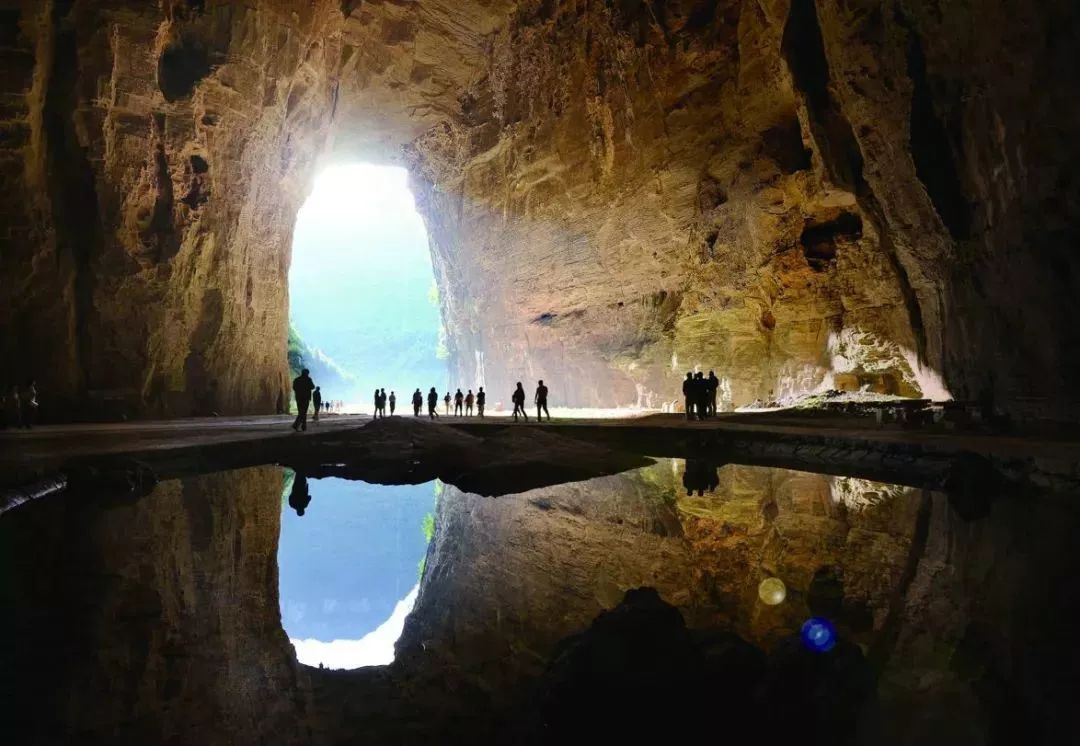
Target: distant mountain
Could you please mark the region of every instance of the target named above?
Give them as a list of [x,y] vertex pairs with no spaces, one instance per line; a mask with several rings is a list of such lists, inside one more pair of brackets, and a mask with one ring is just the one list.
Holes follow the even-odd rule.
[[316,385],[321,387],[324,400],[333,399],[351,400],[359,394],[359,382],[331,358],[321,351],[306,344],[294,327],[290,324],[288,346],[288,360],[292,377],[298,376],[303,368],[307,368]]

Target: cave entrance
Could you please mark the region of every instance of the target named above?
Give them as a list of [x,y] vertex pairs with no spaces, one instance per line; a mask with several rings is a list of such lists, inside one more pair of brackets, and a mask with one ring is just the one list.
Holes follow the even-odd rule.
[[439,482],[402,486],[384,486],[332,477],[314,478],[286,469],[283,483],[281,532],[278,547],[279,591],[282,625],[302,664],[338,669],[390,664],[394,659],[394,646],[417,599],[427,551],[435,530],[435,502],[441,487]]
[[369,411],[375,387],[397,392],[400,413],[406,410],[414,388],[444,387],[448,375],[441,339],[442,323],[426,229],[408,186],[406,169],[355,163],[330,166],[317,176],[311,195],[299,211],[294,234],[289,282],[290,307],[289,368],[309,367],[325,401],[342,402],[341,411]]

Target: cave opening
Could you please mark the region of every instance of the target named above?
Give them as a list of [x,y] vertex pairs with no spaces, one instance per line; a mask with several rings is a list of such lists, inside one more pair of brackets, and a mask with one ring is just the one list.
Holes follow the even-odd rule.
[[331,477],[315,479],[288,469],[284,472],[281,532],[278,546],[279,596],[282,625],[295,649],[299,663],[335,669],[350,669],[388,664],[394,661],[394,647],[415,604],[435,528],[435,502],[441,490],[441,483],[389,486]]
[[294,377],[302,367],[308,368],[325,401],[341,403],[337,411],[368,411],[376,388],[396,393],[399,413],[407,410],[414,389],[442,388],[447,382],[447,366],[438,287],[435,281],[426,228],[408,186],[406,169],[361,163],[328,166],[317,176],[311,195],[299,211],[294,234],[289,281],[290,324],[289,363]]

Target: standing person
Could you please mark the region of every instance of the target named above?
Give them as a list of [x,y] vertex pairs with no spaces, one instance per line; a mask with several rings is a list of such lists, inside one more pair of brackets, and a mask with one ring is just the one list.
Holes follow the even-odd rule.
[[717,413],[717,398],[719,386],[719,380],[711,369],[707,380],[708,388],[708,416],[715,417]]
[[296,472],[288,500],[288,505],[296,511],[297,516],[303,516],[307,507],[311,503],[311,498],[307,476],[299,472]]
[[514,404],[513,418],[516,423],[518,420],[518,414],[519,412],[527,423],[529,421],[524,407],[525,395],[522,384],[518,382],[515,390],[512,395],[512,400]]
[[387,395],[384,388],[380,390],[380,415],[382,418],[386,418]]
[[473,409],[475,398],[473,393],[470,388],[465,398],[466,416],[473,416]]
[[313,414],[313,423],[318,423],[319,421],[320,413],[322,409],[322,400],[321,387],[316,386],[312,395],[312,401],[314,409]]
[[390,415],[393,416],[395,412],[396,406],[396,393],[392,390],[389,396]]
[[22,397],[22,407],[23,427],[28,430],[37,422],[38,404],[37,398],[36,381],[31,378],[24,389]]
[[378,417],[380,406],[380,395],[379,390],[377,387],[374,392],[373,399],[373,419],[377,419]]
[[430,419],[434,419],[438,416],[437,412],[438,396],[435,386],[431,388],[428,394],[428,407]]
[[306,431],[307,423],[307,415],[311,400],[312,393],[315,387],[308,369],[304,368],[299,376],[293,380],[292,386],[298,409],[298,414],[292,426],[295,431]]
[[421,409],[423,405],[423,396],[419,388],[417,388],[412,396],[412,403],[414,412],[414,416],[420,416]]
[[548,422],[551,419],[547,404],[548,392],[548,387],[545,386],[543,380],[539,380],[534,399],[537,409],[537,420],[542,422],[542,417],[541,412],[547,415]]
[[451,395],[448,390],[444,397],[445,414],[449,417],[450,411]]
[[689,421],[694,418],[694,407],[695,403],[694,390],[695,386],[692,372],[687,372],[686,377],[682,385],[682,391],[684,396],[686,417]]
[[706,415],[708,391],[708,382],[706,381],[702,372],[697,372],[694,378],[693,387],[696,414],[699,421],[705,419]]
[[483,387],[480,387],[476,397],[477,408],[479,417],[483,418],[485,409],[486,397]]
[[455,407],[455,416],[462,416],[463,412],[463,408],[464,396],[459,387],[456,392],[454,397]]
[[22,426],[21,409],[18,386],[13,384],[8,390],[5,402],[6,425],[16,429]]

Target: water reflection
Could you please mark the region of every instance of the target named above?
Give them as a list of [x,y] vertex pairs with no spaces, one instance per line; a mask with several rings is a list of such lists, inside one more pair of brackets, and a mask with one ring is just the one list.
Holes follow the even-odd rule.
[[304,474],[285,469],[283,490],[282,525],[278,550],[281,620],[301,663],[332,668],[351,668],[392,663],[395,644],[419,593],[419,568],[431,537],[425,530],[435,506],[435,483],[411,486],[381,486],[335,478],[310,479]]
[[[664,460],[644,469],[492,499],[434,486],[380,487],[337,479],[315,479],[270,466],[164,482],[143,500],[81,494],[37,501],[0,519],[0,599],[9,645],[0,650],[0,679],[14,743],[330,743],[362,731],[372,742],[529,743],[537,690],[565,725],[599,713],[592,697],[622,681],[669,689],[680,724],[697,725],[731,694],[740,706],[723,717],[767,718],[779,744],[819,727],[857,743],[928,743],[944,732],[952,744],[985,743],[990,732],[1021,742],[1026,727],[1061,733],[1076,664],[1071,609],[1077,606],[1075,538],[1080,501],[1001,497],[975,522],[958,515],[945,495],[853,479],[778,469]],[[638,610],[663,623],[613,642],[598,616],[626,609],[627,592],[646,586]],[[605,694],[604,723],[640,724],[620,692]],[[400,628],[396,658],[386,668],[328,672],[299,666],[295,657],[337,669],[390,660]],[[668,667],[673,650],[697,677],[699,689],[671,687],[685,669]],[[591,662],[596,651],[621,651],[598,672]],[[567,707],[559,692],[582,692],[582,712]],[[711,669],[709,662],[737,654],[739,667]],[[652,658],[638,645],[656,645]]]

